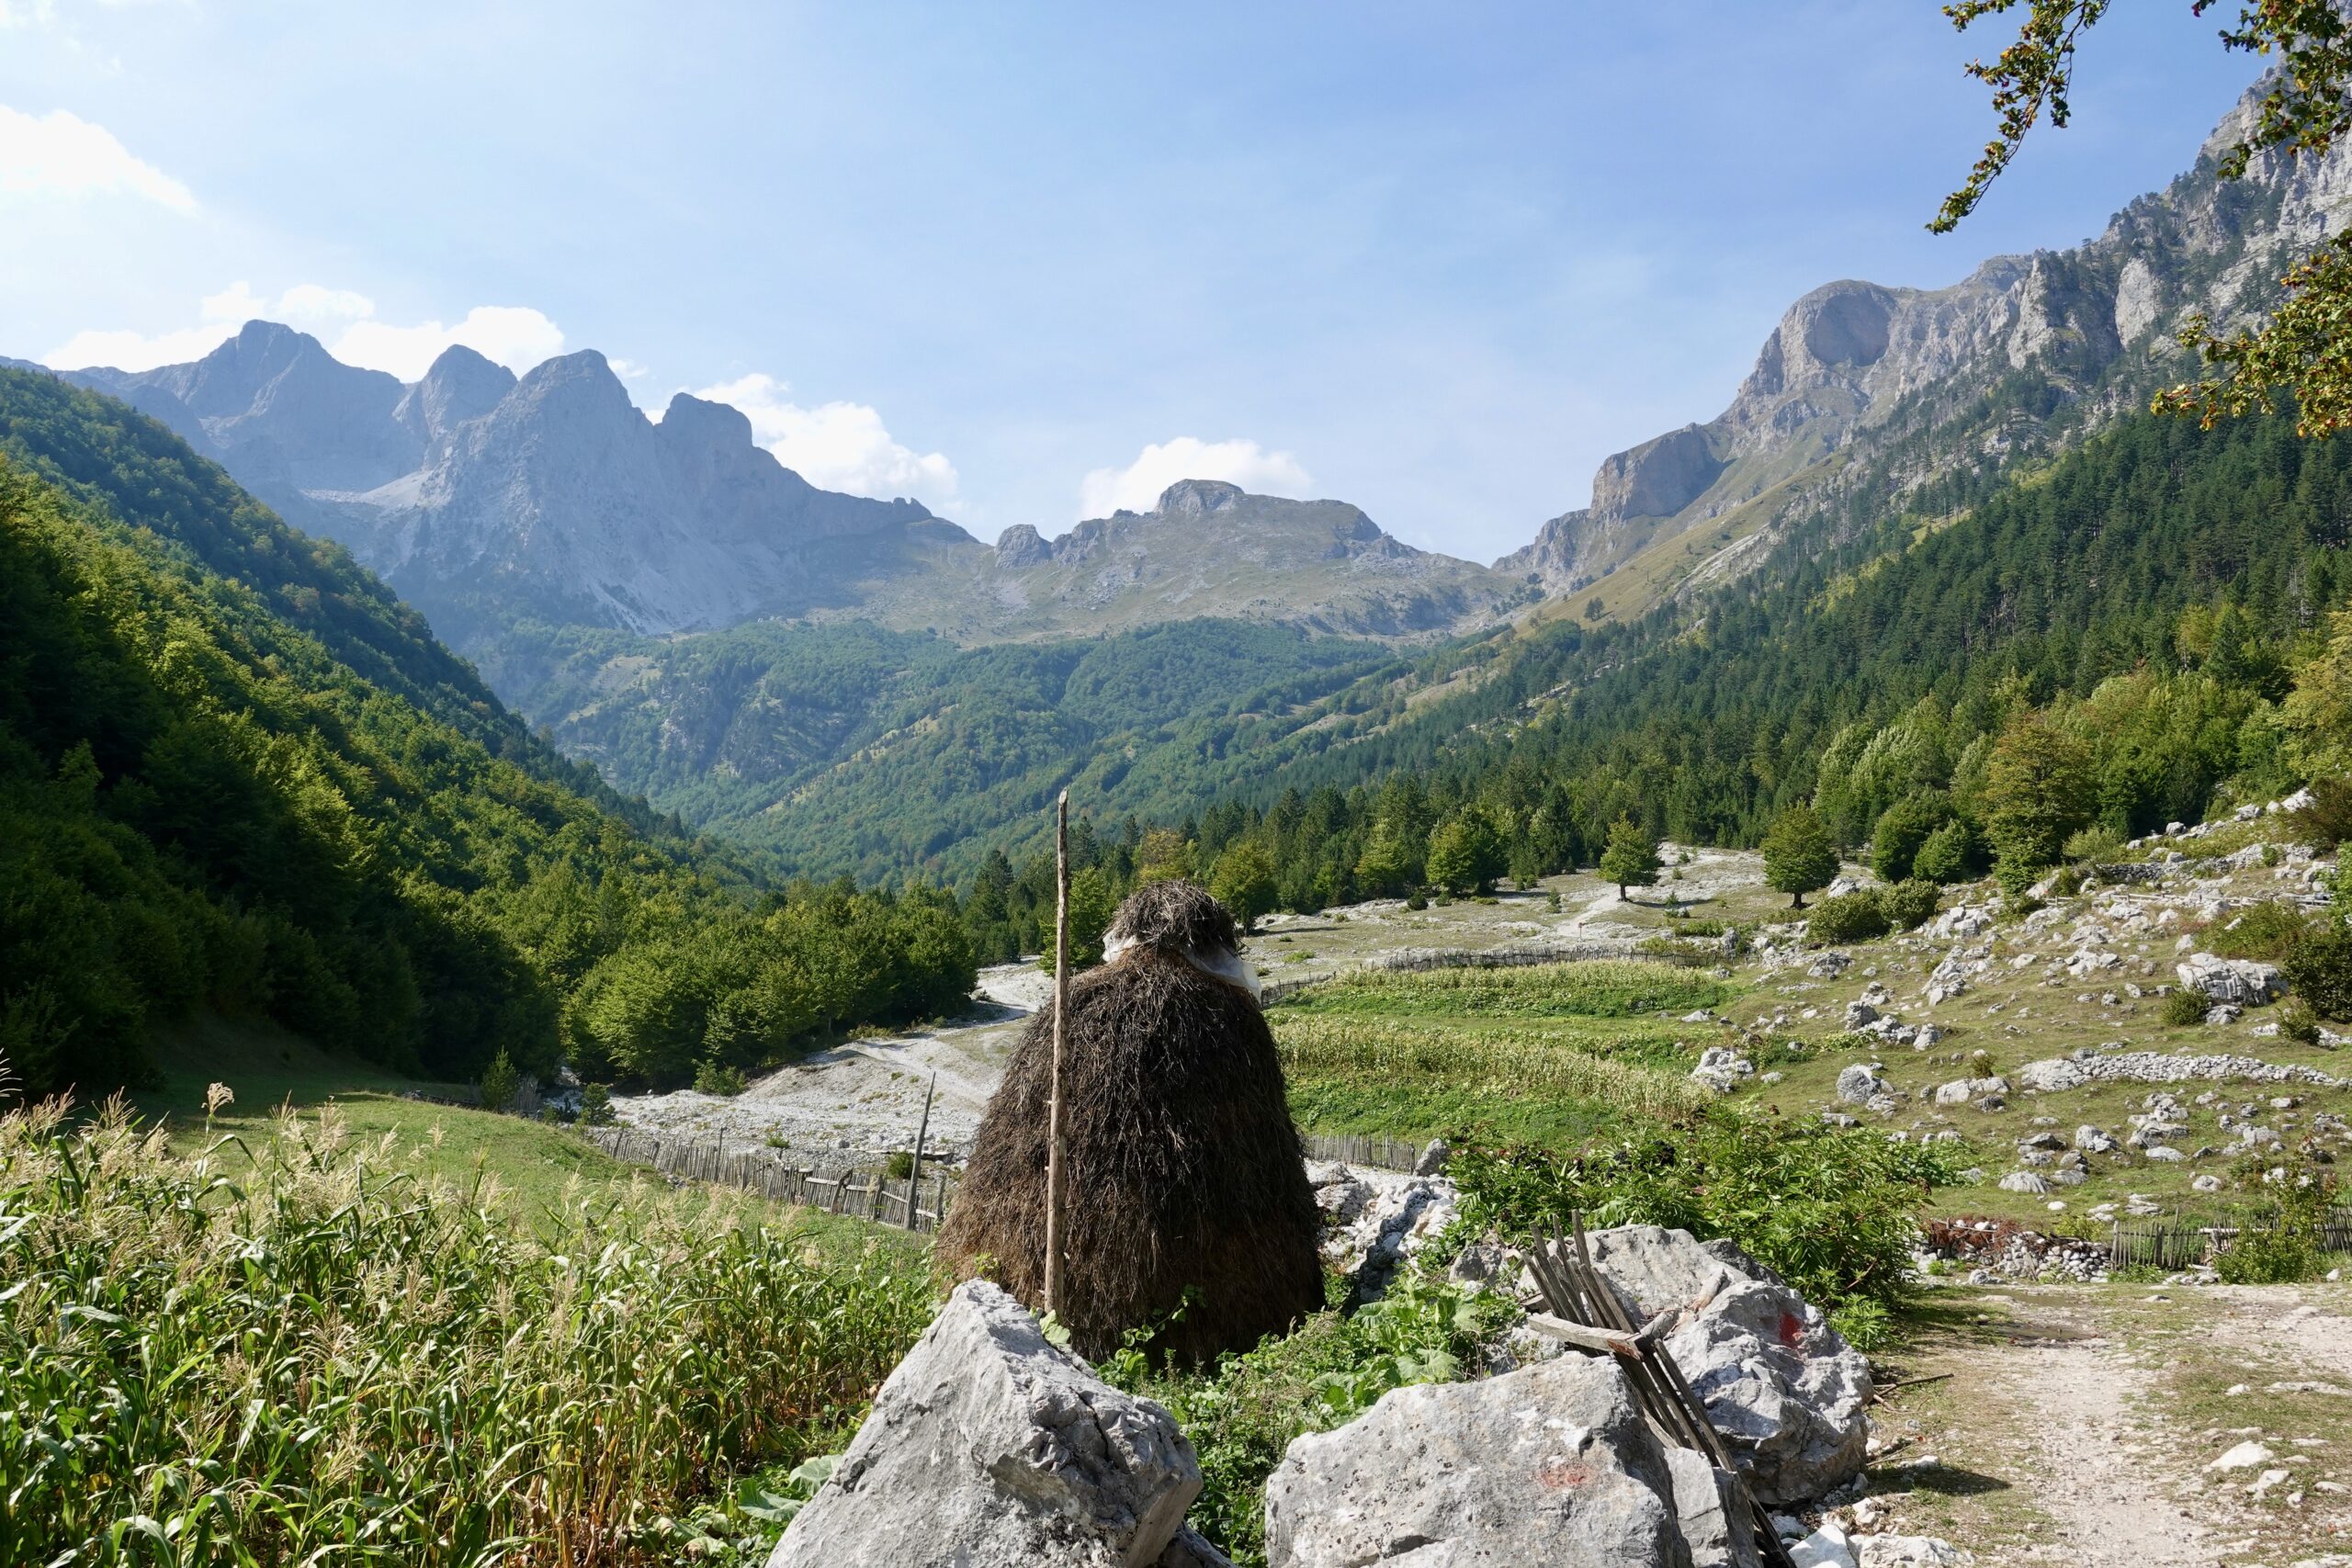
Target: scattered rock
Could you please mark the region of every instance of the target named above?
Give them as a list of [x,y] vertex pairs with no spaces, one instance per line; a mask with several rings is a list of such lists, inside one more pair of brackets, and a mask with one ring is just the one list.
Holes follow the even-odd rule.
[[1846,1004],[1844,1026],[1848,1031],[1859,1031],[1882,1018],[1879,1010],[1869,1001],[1857,1000]]
[[2052,1058],[2030,1063],[2018,1070],[2018,1079],[2026,1089],[2045,1092],[2065,1091],[2094,1081],[2169,1084],[2200,1080],[2241,1079],[2252,1082],[2298,1082],[2326,1088],[2345,1088],[2345,1081],[2301,1065],[2280,1065],[2236,1055],[2167,1055],[2152,1052],[2121,1052],[2080,1057]]
[[1723,1092],[1728,1092],[1744,1077],[1753,1076],[1756,1070],[1752,1062],[1729,1047],[1711,1046],[1702,1051],[1699,1063],[1690,1075],[1692,1078],[1707,1084]]
[[2083,1154],[2112,1154],[2119,1148],[2118,1141],[2104,1130],[2092,1125],[2086,1124],[2077,1127],[2075,1136],[2075,1147]]
[[1357,1301],[1375,1300],[1385,1289],[1400,1262],[1415,1254],[1458,1215],[1458,1199],[1453,1183],[1442,1177],[1363,1170],[1309,1161],[1308,1171],[1317,1203],[1329,1223],[1321,1249],[1327,1261],[1354,1280]]
[[1790,1556],[1794,1568],[1858,1568],[1849,1536],[1837,1524],[1825,1522],[1815,1531],[1790,1546]]
[[2020,1193],[2041,1194],[2048,1192],[2048,1184],[2044,1178],[2032,1171],[2020,1170],[2005,1175],[1997,1185],[2003,1190]]
[[1033,1316],[998,1286],[977,1280],[956,1287],[943,1312],[882,1386],[865,1420],[830,1479],[791,1524],[769,1561],[769,1568],[904,1568],[908,1564],[954,1562],[974,1568],[1137,1568],[1161,1558],[1203,1483],[1193,1449],[1163,1409],[1102,1383],[1083,1362],[1046,1342]]
[[1976,1560],[1972,1553],[1939,1538],[1882,1534],[1860,1537],[1855,1542],[1858,1568],[1971,1568]]
[[1414,1175],[1426,1177],[1441,1174],[1451,1158],[1451,1146],[1443,1139],[1432,1139],[1422,1150],[1414,1167]]
[[2209,1472],[2225,1472],[2257,1467],[2268,1463],[2274,1457],[2272,1451],[2258,1441],[2249,1440],[2239,1443],[2204,1467]]
[[1664,1568],[1683,1562],[1670,1467],[1614,1359],[1566,1356],[1483,1381],[1405,1387],[1384,1395],[1366,1415],[1343,1427],[1295,1438],[1266,1483],[1266,1549],[1272,1568],[1352,1568],[1374,1562],[1544,1564],[1548,1568]]

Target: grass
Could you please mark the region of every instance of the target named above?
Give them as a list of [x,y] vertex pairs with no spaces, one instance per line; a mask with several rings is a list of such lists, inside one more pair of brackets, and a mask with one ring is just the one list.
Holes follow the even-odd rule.
[[747,1472],[834,1447],[930,1314],[935,1287],[928,1268],[881,1246],[852,1249],[725,1193],[628,1191],[574,1176],[557,1204],[524,1226],[485,1157],[468,1182],[435,1173],[439,1146],[357,1135],[339,1108],[282,1117],[263,1135],[224,1144],[199,1125],[173,1134],[115,1111],[69,1125],[55,1107],[0,1117],[0,1275],[12,1282],[0,1321],[0,1562],[238,1563],[334,1560],[466,1568],[500,1564],[629,1564],[674,1562],[687,1545],[675,1517]]
[[1736,993],[1734,987],[1701,973],[1661,964],[1626,960],[1605,960],[1505,968],[1451,968],[1419,972],[1371,971],[1305,995],[1287,1006],[1295,1012],[1322,1016],[1428,1015],[1469,1018],[1628,1018],[1650,1013],[1714,1008]]

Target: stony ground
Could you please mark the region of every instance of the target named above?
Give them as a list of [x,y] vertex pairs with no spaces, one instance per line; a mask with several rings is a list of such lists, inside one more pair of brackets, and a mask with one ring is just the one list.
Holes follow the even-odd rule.
[[2291,1564],[2351,1564],[2352,1535],[2352,1288],[2117,1285],[1942,1290],[1930,1303],[1928,1331],[1894,1362],[1899,1377],[1933,1380],[1897,1388],[1879,1407],[1871,1497],[1858,1506],[1881,1528],[1934,1534],[1971,1547],[1983,1565],[2064,1563],[2091,1568],[2288,1568]]

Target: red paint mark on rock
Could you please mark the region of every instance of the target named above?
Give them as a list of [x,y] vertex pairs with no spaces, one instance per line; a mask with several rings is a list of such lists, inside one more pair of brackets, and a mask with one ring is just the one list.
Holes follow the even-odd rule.
[[1536,1475],[1537,1483],[1546,1491],[1565,1491],[1589,1483],[1594,1478],[1589,1467],[1575,1460],[1559,1457],[1545,1460],[1539,1467]]
[[1802,1320],[1792,1314],[1783,1313],[1779,1320],[1778,1330],[1780,1341],[1785,1347],[1795,1348],[1802,1338],[1804,1325]]

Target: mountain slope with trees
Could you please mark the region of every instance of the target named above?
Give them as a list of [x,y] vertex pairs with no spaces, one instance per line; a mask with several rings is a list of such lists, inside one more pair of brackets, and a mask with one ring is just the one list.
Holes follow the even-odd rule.
[[547,1073],[563,1055],[599,1073],[674,1080],[708,1057],[759,1058],[854,1021],[935,1012],[969,990],[971,969],[952,898],[941,892],[861,893],[849,886],[768,888],[741,862],[662,829],[650,832],[572,784],[594,776],[552,757],[379,585],[336,550],[291,531],[157,423],[44,375],[0,369],[0,1047],[27,1089],[102,1091],[144,1074],[144,1045],[157,1026],[198,1008],[264,1016],[331,1046],[435,1077],[473,1077],[502,1051],[523,1069]]

